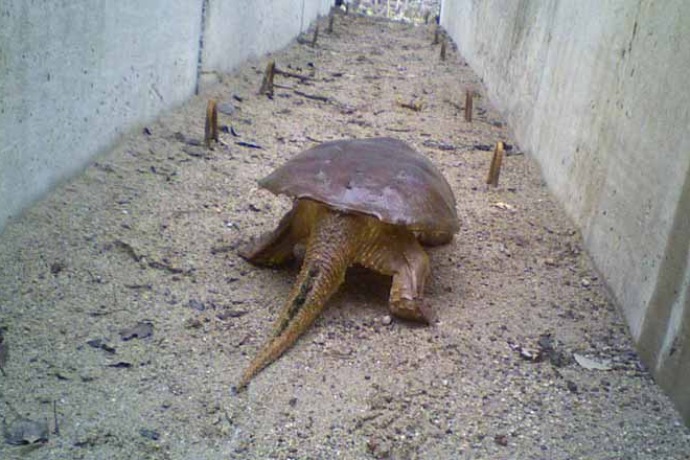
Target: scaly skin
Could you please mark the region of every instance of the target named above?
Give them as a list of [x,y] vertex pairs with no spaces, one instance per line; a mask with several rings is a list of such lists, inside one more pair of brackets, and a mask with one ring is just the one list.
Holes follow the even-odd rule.
[[348,214],[336,212],[319,203],[304,199],[297,201],[292,210],[283,218],[275,231],[240,253],[252,263],[271,265],[281,263],[290,258],[293,245],[306,238],[307,244],[305,257],[296,283],[287,301],[279,314],[271,335],[244,372],[237,386],[238,392],[245,388],[253,377],[283,354],[316,319],[322,311],[327,301],[343,282],[346,270],[350,265],[357,263],[393,277],[390,299],[390,307],[393,314],[411,320],[430,322],[434,314],[421,300],[425,280],[429,275],[428,258],[411,231],[399,227],[383,223],[372,217],[352,213]]
[[299,276],[290,296],[280,313],[271,337],[245,371],[238,385],[238,390],[244,389],[255,375],[285,352],[316,319],[324,308],[326,302],[342,283],[347,269],[359,244],[361,230],[357,228],[358,219],[354,216],[327,212],[318,212],[313,218],[313,228],[308,240],[306,254]]

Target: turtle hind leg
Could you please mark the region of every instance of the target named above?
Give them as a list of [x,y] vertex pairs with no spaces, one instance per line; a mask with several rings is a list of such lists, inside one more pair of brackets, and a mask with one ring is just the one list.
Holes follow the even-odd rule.
[[345,273],[352,260],[359,243],[359,221],[356,216],[344,215],[324,210],[313,222],[313,230],[307,242],[307,252],[296,283],[275,324],[273,332],[244,372],[237,387],[238,392],[246,387],[252,378],[264,368],[280,357],[309,327],[317,319],[324,307],[326,302],[344,281]]

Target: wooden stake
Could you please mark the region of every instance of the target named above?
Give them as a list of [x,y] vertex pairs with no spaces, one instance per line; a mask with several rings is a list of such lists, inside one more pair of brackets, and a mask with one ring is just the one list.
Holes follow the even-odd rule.
[[329,21],[327,29],[327,33],[330,34],[332,34],[334,29],[334,18],[335,18],[333,13],[331,13],[329,17]]
[[275,61],[270,61],[266,68],[260,90],[259,91],[259,95],[267,94],[270,98],[273,94],[274,88]]
[[212,99],[208,101],[206,114],[205,129],[205,144],[207,148],[212,149],[211,141],[219,142],[217,115],[217,104],[215,100]]
[[432,43],[432,45],[436,45],[440,43],[440,30],[438,24],[435,29],[434,35],[434,39]]
[[504,150],[503,142],[498,141],[496,145],[492,159],[488,175],[486,181],[487,184],[497,187],[503,158]]
[[444,39],[441,45],[440,56],[441,61],[445,61],[446,59],[446,42]]
[[318,38],[319,30],[318,24],[315,28],[313,38],[311,42],[311,46],[314,47],[316,46]]
[[472,122],[473,100],[473,95],[471,90],[466,90],[465,101],[465,108],[464,106],[465,111],[464,114],[466,123],[467,122]]

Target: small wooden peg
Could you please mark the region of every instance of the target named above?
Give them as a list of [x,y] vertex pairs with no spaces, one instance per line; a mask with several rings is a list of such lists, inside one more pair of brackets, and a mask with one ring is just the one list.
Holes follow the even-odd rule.
[[315,47],[317,43],[319,32],[319,28],[318,24],[315,28],[311,44],[312,47]]
[[211,141],[219,142],[217,112],[217,104],[215,100],[212,99],[208,101],[206,113],[205,128],[205,144],[207,148],[211,149],[212,147]]
[[267,66],[259,92],[260,95],[267,94],[269,97],[273,95],[274,87],[275,61],[270,61]]
[[472,122],[473,100],[473,94],[471,90],[467,90],[465,96],[465,102],[464,113],[465,121],[468,122]]
[[492,159],[488,175],[486,181],[487,184],[497,187],[501,168],[504,151],[504,147],[503,142],[498,141],[496,145]]

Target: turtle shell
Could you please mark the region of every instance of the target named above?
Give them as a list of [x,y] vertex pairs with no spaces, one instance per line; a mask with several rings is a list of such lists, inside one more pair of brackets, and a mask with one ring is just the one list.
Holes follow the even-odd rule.
[[413,231],[428,231],[454,234],[459,228],[453,192],[440,171],[424,156],[418,153],[405,142],[391,138],[372,138],[355,140],[340,140],[323,143],[298,154],[259,182],[260,186],[276,194],[284,194],[296,198],[306,198],[321,202],[341,212],[356,212],[374,216],[386,223],[405,226]]

